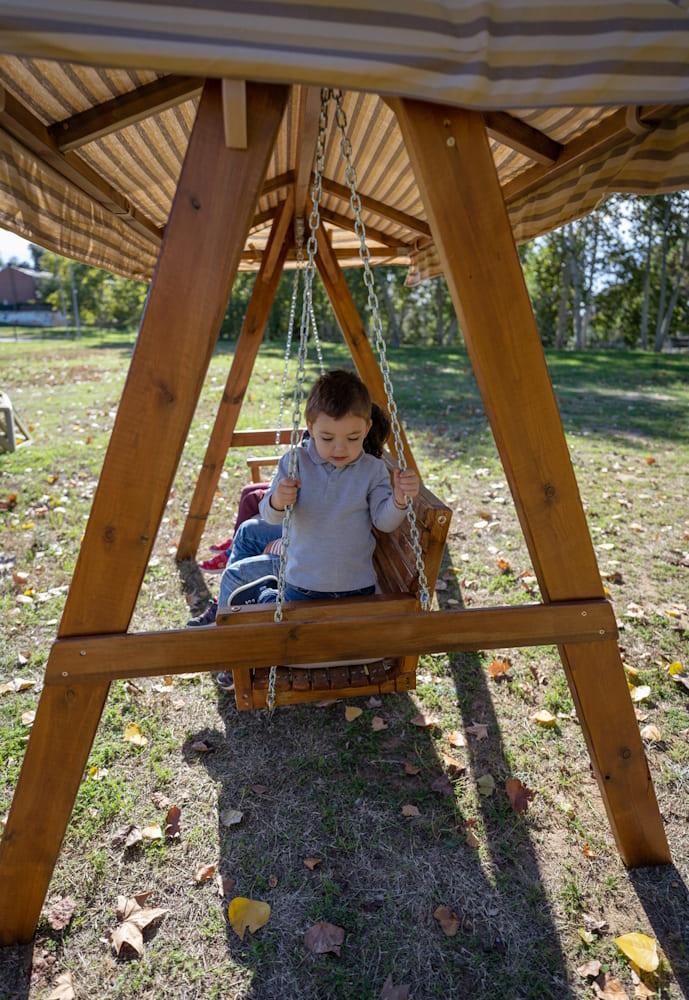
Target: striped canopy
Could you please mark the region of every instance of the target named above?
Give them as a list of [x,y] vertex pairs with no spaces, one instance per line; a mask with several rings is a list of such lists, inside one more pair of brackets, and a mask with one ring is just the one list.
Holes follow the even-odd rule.
[[[0,7],[0,225],[58,252],[136,278],[151,276],[205,76],[295,83],[241,266],[257,267],[274,212],[294,183],[302,147],[303,107],[313,86],[343,87],[373,261],[409,264],[415,280],[439,271],[420,197],[395,119],[379,95],[401,95],[483,110],[516,239],[525,240],[587,213],[611,192],[655,193],[689,187],[689,0],[630,0],[587,5],[568,2],[424,0],[292,0],[146,0],[77,0],[48,3],[25,0]],[[337,143],[331,136],[326,157],[323,216],[342,264],[356,264],[356,241]]]

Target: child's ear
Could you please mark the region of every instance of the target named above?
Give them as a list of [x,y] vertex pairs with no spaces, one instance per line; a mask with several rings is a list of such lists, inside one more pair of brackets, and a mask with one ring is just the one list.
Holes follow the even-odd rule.
[[364,437],[366,437],[371,429],[372,425],[372,421],[370,418],[367,423],[366,431],[365,432]]

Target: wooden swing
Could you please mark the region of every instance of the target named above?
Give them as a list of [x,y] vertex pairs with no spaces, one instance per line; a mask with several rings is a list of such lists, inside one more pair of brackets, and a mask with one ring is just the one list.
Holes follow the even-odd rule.
[[[2,186],[22,234],[91,262],[123,269],[121,249],[130,250],[132,275],[153,276],[144,316],[43,688],[0,849],[0,945],[32,939],[111,682],[119,678],[234,669],[246,679],[238,691],[257,707],[265,701],[264,673],[272,665],[394,656],[400,662],[377,688],[402,690],[413,683],[412,658],[422,653],[557,644],[619,853],[628,866],[665,863],[669,851],[621,661],[614,614],[606,599],[506,210],[538,192],[547,204],[554,184],[573,191],[589,164],[600,164],[609,150],[631,149],[644,131],[658,130],[661,149],[674,148],[687,127],[687,110],[657,103],[637,106],[651,87],[655,101],[678,99],[653,70],[632,87],[633,73],[617,78],[620,108],[577,120],[570,135],[548,136],[548,108],[540,129],[501,109],[505,91],[473,70],[453,76],[411,49],[410,83],[368,48],[355,59],[372,62],[371,78],[309,49],[301,77],[311,85],[333,76],[346,85],[405,95],[392,98],[359,94],[356,103],[373,105],[404,164],[394,205],[385,201],[385,184],[372,168],[363,203],[377,261],[415,265],[425,275],[444,272],[543,597],[538,605],[429,612],[417,609],[404,534],[381,543],[375,559],[388,593],[371,601],[339,603],[336,614],[313,605],[278,623],[249,614],[215,629],[129,633],[130,621],[237,270],[258,265],[257,277],[178,550],[180,559],[195,556],[228,448],[273,444],[275,431],[236,431],[237,420],[283,265],[294,257],[293,220],[305,214],[318,129],[319,95],[311,86],[292,86],[290,143],[280,130],[294,74],[294,50],[274,23],[271,38],[284,38],[247,68],[245,49],[234,63],[235,32],[209,37],[218,48],[176,61],[166,40],[137,36],[130,46],[121,14],[116,29],[82,33],[65,10],[64,49],[38,29],[5,33],[4,50],[47,60],[58,51],[70,52],[102,96],[85,109],[82,94],[64,121],[36,94],[0,90],[0,138],[9,169],[22,183]],[[146,214],[146,184],[124,193],[125,172],[97,173],[113,132],[133,126],[139,143],[151,118],[201,94],[197,112],[174,123],[187,148],[172,207],[155,219]],[[357,369],[376,403],[385,407],[384,384],[340,266],[352,262],[348,188],[326,175],[327,205],[316,264]],[[101,75],[97,65],[150,68],[160,51],[166,67],[217,66],[220,74],[278,80],[276,83],[150,75],[131,92],[132,76]],[[417,503],[429,585],[436,577],[449,511],[427,494]],[[283,703],[370,689],[352,667],[345,678],[308,676],[308,692],[287,674],[278,680]],[[573,84],[565,73],[552,105],[593,106],[596,94]],[[652,46],[639,26],[638,51],[656,53],[659,35],[676,47],[678,24],[662,32],[653,24]],[[526,80],[521,59],[517,82],[537,107],[543,83]],[[509,159],[502,186],[488,132]],[[19,92],[32,67],[21,66],[21,73],[4,72]],[[211,44],[182,30],[175,46]],[[179,4],[174,17],[200,18],[199,10]],[[449,93],[442,81],[466,78],[470,82]],[[79,147],[94,142],[97,156],[81,157]],[[414,461],[402,431],[401,449],[409,466]],[[337,36],[329,21],[320,40]],[[355,21],[361,5],[344,6]],[[575,53],[567,36],[566,66]],[[404,67],[406,48],[394,56]]]
[[[351,664],[345,662],[306,664],[233,671],[236,705],[241,710],[321,700],[414,689],[417,656],[396,656]],[[376,546],[374,564],[380,595],[399,595],[398,610],[428,608],[442,557],[452,512],[424,486],[401,526],[391,534],[375,530]],[[294,453],[300,433],[296,420],[303,402],[304,369],[309,338],[314,340],[323,373],[322,358],[311,297],[320,222],[320,207],[330,99],[335,99],[337,125],[341,134],[340,144],[354,205],[359,198],[341,93],[323,89],[321,95],[314,178],[312,183],[307,260],[303,268],[295,269],[286,344],[280,418],[282,409],[300,285],[303,289],[297,372],[292,407],[295,421],[290,433],[290,458]],[[369,629],[376,629],[377,614],[386,601],[357,598],[352,601],[340,600],[304,603],[283,603],[284,561],[281,557],[278,605],[274,618],[277,622],[340,621],[363,615],[369,620]],[[368,256],[365,225],[357,208],[356,226],[362,245],[361,259],[369,289],[369,305],[381,362],[379,370],[383,378],[387,412],[392,414],[390,437],[403,467],[407,467],[389,373],[385,379],[382,370],[388,371],[380,317]],[[219,609],[216,624],[220,627],[271,621],[273,610],[252,606]],[[390,472],[397,464],[388,453],[385,458]],[[290,517],[286,517],[285,532],[289,531]],[[303,258],[303,247],[299,246],[299,258]],[[300,244],[303,226],[299,225]],[[257,468],[259,458],[251,464]]]

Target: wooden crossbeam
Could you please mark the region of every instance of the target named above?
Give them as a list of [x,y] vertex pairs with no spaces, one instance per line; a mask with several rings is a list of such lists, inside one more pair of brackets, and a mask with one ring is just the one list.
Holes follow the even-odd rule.
[[51,125],[48,130],[62,153],[73,150],[113,132],[118,131],[199,95],[205,82],[202,78],[177,75],[168,75],[143,85],[133,90],[103,102]]
[[301,86],[293,89],[294,98],[298,100],[297,125],[296,162],[294,174],[295,211],[295,223],[306,214],[309,190],[318,134],[320,110],[320,90],[316,87]]
[[482,114],[488,134],[503,144],[542,164],[550,165],[557,160],[563,149],[562,144],[552,139],[544,133],[518,118],[505,112],[499,111],[487,111]]
[[48,128],[6,89],[0,87],[0,126],[40,160],[55,170],[75,187],[87,194],[115,216],[156,245],[161,243],[163,232],[156,224],[130,203],[128,199],[90,167],[74,152],[63,153]]
[[608,601],[603,601],[431,612],[399,612],[395,603],[382,601],[377,608],[380,616],[334,617],[324,621],[264,621],[257,624],[234,624],[206,630],[187,629],[164,632],[80,637],[59,640],[52,646],[45,678],[46,687],[71,686],[78,683],[185,672],[259,667],[263,666],[413,654],[600,641],[617,635],[614,617]]
[[[204,88],[147,304],[61,622],[59,637],[107,632],[120,633],[128,627],[218,333],[243,244],[255,208],[286,103],[287,87],[252,84],[247,88],[249,115],[249,149],[239,152],[225,148],[219,83],[210,80]],[[109,687],[106,681],[94,685],[43,689],[0,849],[0,946],[32,938]],[[42,788],[50,794],[49,810]]]
[[[389,235],[366,223],[365,227],[367,240],[371,240],[391,249],[395,255],[409,253],[411,249],[410,245],[399,239]],[[321,219],[347,231],[355,232],[355,220],[345,215],[326,208],[320,207],[319,212]]]
[[290,226],[293,219],[293,194],[291,190],[274,222],[242,326],[226,383],[177,550],[177,557],[179,561],[195,556],[214,497],[259,348],[282,271],[287,249],[291,242]]
[[[431,233],[429,225],[425,222],[407,213],[403,212],[367,195],[359,192],[360,200],[363,208],[388,220],[396,223],[421,236],[429,237]],[[337,198],[349,204],[352,193],[348,187],[328,178],[324,177],[322,183],[323,190]]]
[[[572,168],[583,165],[594,156],[604,153],[633,134],[629,126],[628,108],[621,108],[598,124],[589,129],[563,146],[561,151],[553,163],[537,165],[523,172],[502,187],[502,191],[505,202],[508,206],[520,198],[531,193]],[[665,105],[649,105],[638,109],[638,113],[635,117],[639,122],[651,125],[660,121],[671,111],[677,111],[676,107]]]
[[262,188],[261,196],[265,196],[279,189],[288,188],[294,184],[295,176],[293,169],[266,180]]
[[[232,435],[230,441],[230,448],[241,447],[272,445],[276,444],[276,435],[279,429],[235,431]],[[279,444],[289,444],[292,432],[291,428],[283,428],[279,430],[280,437]],[[304,431],[301,429],[300,434]]]

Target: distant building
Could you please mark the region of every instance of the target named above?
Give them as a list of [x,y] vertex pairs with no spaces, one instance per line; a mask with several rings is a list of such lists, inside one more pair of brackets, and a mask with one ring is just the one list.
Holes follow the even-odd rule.
[[43,326],[61,325],[66,321],[63,315],[53,311],[40,301],[39,282],[43,279],[49,279],[53,276],[49,272],[37,271],[28,268],[10,264],[0,269],[0,325]]

